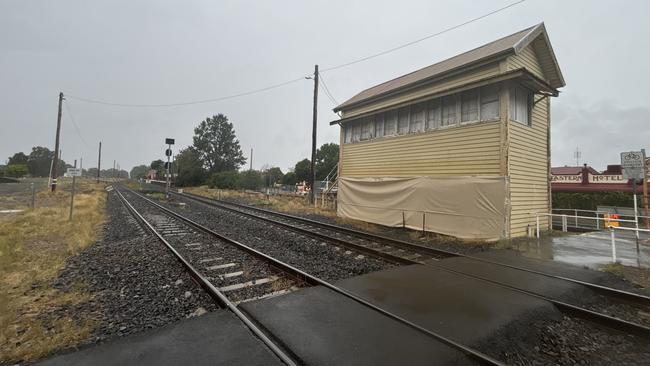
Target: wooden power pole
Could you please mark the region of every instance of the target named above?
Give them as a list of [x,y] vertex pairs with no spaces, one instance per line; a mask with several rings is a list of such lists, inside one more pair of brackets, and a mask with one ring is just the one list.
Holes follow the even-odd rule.
[[310,169],[309,184],[310,188],[309,201],[313,204],[315,200],[315,165],[316,151],[317,129],[317,105],[319,81],[318,65],[315,65],[314,78],[313,106],[313,114],[312,137],[312,141],[311,160]]
[[52,192],[55,192],[57,184],[57,177],[58,175],[57,170],[60,139],[61,120],[62,114],[62,104],[64,97],[61,91],[59,95],[58,110],[57,124],[56,133],[54,154],[54,158],[51,171],[52,184],[51,189]]
[[98,184],[100,179],[101,161],[101,154],[102,144],[100,140],[99,145],[98,161],[97,174],[97,182]]
[[645,149],[642,149],[642,154],[644,159],[643,164],[643,178],[642,182],[643,186],[643,194],[644,218],[644,222],[646,229],[650,229],[650,218],[648,217],[649,213],[648,206],[648,173],[647,169],[648,165],[645,156]]

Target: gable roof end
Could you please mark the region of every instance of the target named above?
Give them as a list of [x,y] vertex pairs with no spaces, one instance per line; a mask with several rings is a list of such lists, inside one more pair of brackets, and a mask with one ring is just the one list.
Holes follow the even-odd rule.
[[519,52],[531,43],[536,42],[535,45],[550,53],[553,65],[547,66],[544,71],[550,75],[551,86],[555,88],[564,86],[564,80],[558,66],[547,36],[544,23],[536,25],[450,58],[399,77],[364,90],[333,109],[335,113],[351,106],[370,101],[418,84],[443,76],[454,71],[471,66],[490,59],[500,59]]

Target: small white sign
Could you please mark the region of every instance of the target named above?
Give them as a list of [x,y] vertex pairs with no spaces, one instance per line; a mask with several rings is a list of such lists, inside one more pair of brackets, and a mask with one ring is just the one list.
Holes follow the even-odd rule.
[[104,189],[108,192],[109,192],[113,190],[113,187],[112,186],[108,186]]
[[633,151],[629,152],[621,152],[621,158],[622,174],[624,179],[643,179],[644,171],[644,166],[645,158],[644,154],[640,151]]
[[66,172],[68,176],[82,176],[82,169],[80,168],[67,168],[67,170]]

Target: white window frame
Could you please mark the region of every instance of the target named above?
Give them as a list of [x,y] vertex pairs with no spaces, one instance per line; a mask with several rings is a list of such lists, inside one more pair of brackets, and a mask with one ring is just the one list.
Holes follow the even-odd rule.
[[[532,127],[532,102],[534,94],[528,89],[522,86],[514,86],[510,88],[509,108],[510,112],[509,119],[525,126]],[[518,119],[517,112],[517,90],[522,91],[526,98],[526,113],[527,121],[523,121]]]
[[[459,121],[461,125],[466,124],[476,123],[480,121],[481,121],[480,108],[480,96],[480,88],[472,88],[474,89],[469,89],[462,92],[458,93],[458,102],[460,106],[460,114]],[[473,92],[475,91],[476,93],[476,99],[477,115],[476,119],[465,121],[462,120],[463,116],[462,115],[462,109],[463,93]]]
[[[497,84],[489,84],[479,88],[479,122],[495,121],[499,120],[501,116],[501,87]],[[496,89],[497,100],[496,98],[497,107],[496,112],[497,112],[495,117],[491,117],[489,118],[483,119],[482,112],[482,108],[483,102],[481,90],[492,87]]]

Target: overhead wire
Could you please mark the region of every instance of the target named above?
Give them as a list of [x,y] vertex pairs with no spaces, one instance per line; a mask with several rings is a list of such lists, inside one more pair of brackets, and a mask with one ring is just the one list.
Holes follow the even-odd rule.
[[82,142],[86,147],[90,149],[91,148],[90,146],[83,137],[74,118],[68,103],[64,102],[63,104],[65,105],[67,111],[74,128],[77,134]]
[[110,102],[74,96],[66,93],[66,97],[84,102],[111,106],[124,107],[143,107],[147,108],[154,107],[173,107],[191,105],[208,103],[230,99],[250,95],[277,88],[303,80],[303,76],[280,83],[271,85],[266,87],[253,90],[236,94],[201,100],[175,103],[159,104],[138,104],[120,103]]
[[[139,104],[121,103],[105,101],[87,98],[66,94],[69,98],[89,103],[118,107],[134,107],[138,108],[173,107],[201,104],[231,99],[254,94],[282,87],[305,79],[305,75],[300,77],[261,88],[235,94],[212,98],[201,100],[175,103],[153,104]],[[520,0],[497,9],[473,18],[462,23],[449,27],[438,32],[397,46],[368,56],[330,67],[321,69],[320,72],[326,72],[339,69],[359,63],[394,52],[407,47],[441,35],[464,26],[498,13],[522,3],[528,0]],[[325,86],[326,93],[331,100],[335,103],[335,98],[333,98]],[[320,74],[322,79],[322,73]]]
[[520,0],[513,3],[471,19],[438,32],[403,44],[384,51],[341,64],[320,70],[323,72],[327,72],[349,66],[381,56],[421,42],[441,35],[464,26],[500,12],[522,3],[527,0]]
[[328,87],[322,74],[319,71],[319,77],[321,82],[323,86],[323,89],[327,97],[328,97],[335,107],[339,104],[332,94]]

